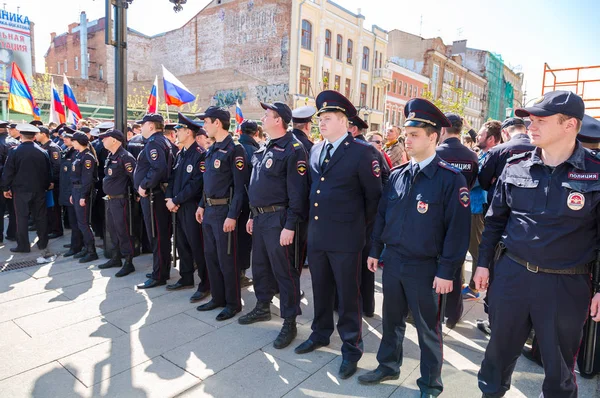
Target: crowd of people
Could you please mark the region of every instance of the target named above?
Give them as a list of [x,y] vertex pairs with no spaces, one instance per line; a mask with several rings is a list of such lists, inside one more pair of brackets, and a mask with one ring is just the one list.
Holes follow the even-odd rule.
[[[51,125],[0,122],[0,163],[1,183],[0,214],[8,213],[8,226],[0,217],[0,239],[16,240],[12,253],[30,252],[29,230],[37,230],[37,245],[44,256],[52,255],[47,243],[72,229],[66,257],[74,256],[81,264],[99,260],[94,237],[102,237],[109,260],[98,265],[100,269],[117,267],[116,278],[134,273],[134,256],[152,251],[152,271],[136,288],[196,289],[189,301],[209,300],[197,307],[198,311],[219,310],[216,320],[227,320],[242,311],[241,288],[253,283],[257,303],[237,321],[246,325],[271,319],[271,300],[279,294],[282,328],[273,345],[279,349],[289,346],[297,336],[296,318],[301,314],[300,274],[307,263],[310,269],[315,313],[310,337],[294,349],[300,356],[329,344],[334,328],[334,310],[338,313],[337,329],[343,344],[339,378],[351,378],[363,353],[362,318],[375,316],[375,271],[383,267],[383,335],[377,355],[379,367],[357,378],[364,385],[399,378],[406,321],[416,325],[421,353],[419,387],[422,397],[438,396],[442,391],[442,323],[453,329],[462,317],[464,300],[477,300],[486,288],[485,307],[490,316],[477,326],[491,337],[478,378],[484,397],[501,397],[508,391],[514,365],[533,328],[536,335],[534,350],[525,353],[543,365],[546,377],[542,389],[545,397],[576,397],[574,368],[585,322],[600,322],[600,294],[593,295],[590,274],[598,245],[600,218],[600,131],[599,122],[585,115],[582,98],[565,91],[551,92],[504,121],[488,120],[476,133],[460,115],[442,112],[426,99],[414,98],[405,105],[403,128],[391,127],[384,133],[370,132],[350,101],[338,92],[327,90],[316,96],[316,108],[307,106],[292,110],[284,102],[261,103],[265,115],[259,121],[243,120],[238,135],[231,133],[231,115],[227,109],[210,106],[194,120],[180,113],[176,123],[166,122],[161,114],[147,114],[122,133],[112,122]],[[465,277],[464,263],[468,251],[473,259],[470,278]],[[175,264],[180,272],[176,283],[167,284]],[[315,116],[318,121],[318,139],[313,132]],[[246,275],[252,266],[252,281]]]

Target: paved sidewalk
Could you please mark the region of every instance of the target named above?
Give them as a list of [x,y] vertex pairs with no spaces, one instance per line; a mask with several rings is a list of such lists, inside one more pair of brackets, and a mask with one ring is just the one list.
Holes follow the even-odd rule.
[[[292,350],[309,335],[313,312],[310,273],[304,269],[301,285],[306,294],[302,304],[298,338],[290,347],[278,351],[271,346],[282,324],[276,298],[272,306],[273,320],[243,327],[235,319],[223,322],[214,321],[218,312],[201,313],[188,301],[193,289],[168,293],[163,286],[141,292],[134,287],[145,280],[144,274],[151,269],[151,255],[134,258],[136,272],[124,278],[114,278],[117,269],[99,270],[97,266],[103,259],[84,265],[59,256],[55,262],[0,273],[0,397],[202,397],[298,397],[418,397],[419,355],[416,330],[409,324],[404,346],[405,356],[399,380],[369,387],[359,385],[355,377],[348,380],[337,379],[337,372],[341,362],[339,337],[335,333],[329,346],[301,357]],[[464,320],[453,330],[444,329],[445,337],[443,379],[445,387],[443,397],[480,397],[476,377],[488,339],[475,326],[476,319],[484,317],[482,302],[466,302]],[[358,375],[377,366],[375,357],[381,336],[381,270],[377,276],[377,316],[363,319],[364,356],[359,363]],[[544,372],[538,367],[521,356],[517,364],[509,397],[539,397]],[[14,255],[8,251],[14,241],[0,247],[0,264],[33,260],[41,254],[35,247],[29,255]],[[581,397],[598,397],[600,393],[600,377],[590,380],[578,377]],[[243,289],[244,314],[253,308],[256,301],[252,288]],[[66,237],[51,241],[50,249],[65,253],[62,246],[69,241]],[[178,270],[171,270],[172,282],[178,279]]]

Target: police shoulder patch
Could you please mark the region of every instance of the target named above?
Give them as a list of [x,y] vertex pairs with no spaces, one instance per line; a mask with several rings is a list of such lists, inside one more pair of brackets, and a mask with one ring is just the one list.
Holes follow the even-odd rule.
[[372,172],[375,177],[378,178],[381,176],[381,168],[378,160],[373,160],[372,163]]
[[235,158],[235,165],[237,169],[241,171],[244,169],[245,165],[244,157],[242,156],[238,156],[236,157]]
[[59,153],[57,152],[53,152],[52,156],[54,157],[52,158],[56,160],[59,159]]
[[438,162],[438,164],[440,167],[453,172],[453,173],[457,174],[461,173],[460,169],[457,168],[453,166],[442,160]]
[[465,187],[461,187],[459,190],[459,200],[462,205],[466,208],[470,205],[470,196],[469,189]]
[[133,171],[133,167],[132,163],[128,162],[129,163],[125,163],[125,168],[127,172],[131,173]]
[[297,161],[297,170],[299,175],[303,176],[306,174],[307,170],[307,168],[306,161],[302,160],[298,160],[300,161]]
[[92,166],[92,161],[88,159],[89,160],[85,160],[84,165],[86,169],[90,169]]
[[150,152],[150,158],[155,161],[157,160],[159,155],[157,149],[151,149]]
[[199,169],[203,174],[206,170],[205,161],[201,161],[200,163],[199,161]]

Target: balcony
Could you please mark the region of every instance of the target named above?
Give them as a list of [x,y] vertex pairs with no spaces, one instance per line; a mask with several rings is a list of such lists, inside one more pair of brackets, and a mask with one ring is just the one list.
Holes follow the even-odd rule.
[[376,86],[387,86],[387,85],[392,83],[392,78],[393,74],[392,70],[385,68],[375,68],[373,72],[373,85]]

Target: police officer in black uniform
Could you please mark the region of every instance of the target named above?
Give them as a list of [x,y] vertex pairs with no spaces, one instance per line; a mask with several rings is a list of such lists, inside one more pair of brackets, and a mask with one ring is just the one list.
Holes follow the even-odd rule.
[[255,141],[258,131],[258,125],[255,121],[244,119],[240,125],[241,134],[238,140],[239,143],[243,146],[246,151],[247,159],[251,159],[255,151],[259,149],[260,145]]
[[[6,232],[7,240],[15,240],[15,232],[14,209],[12,199],[5,198],[4,195],[0,195],[0,243],[4,242],[4,215],[7,209],[8,210],[9,216],[9,220]],[[8,135],[8,127],[9,123],[4,121],[0,121],[0,177],[8,155],[9,150],[15,147],[20,143],[18,141]]]
[[304,106],[294,109],[292,112],[293,129],[292,134],[302,143],[308,154],[310,152],[314,143],[309,138],[312,128],[312,119],[317,110],[314,106]]
[[63,130],[62,138],[66,148],[62,154],[60,174],[59,204],[65,209],[71,230],[71,237],[69,249],[63,256],[66,257],[72,256],[80,252],[83,248],[83,236],[81,231],[78,226],[74,205],[70,201],[72,193],[72,185],[71,181],[72,165],[78,153],[72,143],[72,134],[74,131],[70,129]]
[[[460,138],[463,127],[463,119],[458,115],[454,113],[445,113],[445,115],[452,125],[442,129],[440,141],[436,151],[440,158],[455,167],[459,169],[465,178],[469,189],[473,187],[477,179],[479,169],[477,154],[473,151],[462,144]],[[462,266],[455,272],[453,290],[448,294],[447,299],[446,315],[448,318],[446,325],[448,328],[453,329],[462,316],[463,312],[462,283],[463,268]]]
[[2,188],[5,198],[13,200],[15,209],[17,246],[10,249],[11,252],[20,253],[30,252],[30,245],[27,225],[30,212],[35,223],[38,236],[38,248],[44,252],[44,257],[48,255],[47,247],[48,243],[47,226],[46,192],[50,187],[52,180],[52,169],[48,155],[44,150],[34,143],[34,136],[41,130],[30,124],[17,124],[16,128],[21,134],[21,144],[9,150],[7,159],[2,172]]
[[105,148],[101,139],[99,139],[99,135],[115,127],[113,122],[102,122],[93,129],[88,132],[92,136],[91,143],[95,151],[99,167],[98,170],[98,180],[95,185],[97,194],[95,195],[92,210],[92,227],[97,237],[104,238],[104,231],[106,226],[105,213],[105,209],[103,185],[103,181],[105,176],[104,171],[106,160],[110,152]]
[[325,139],[312,147],[309,168],[311,174],[310,209],[308,239],[308,255],[313,287],[315,313],[310,338],[294,349],[297,354],[308,353],[322,346],[328,345],[334,329],[333,308],[335,286],[339,298],[338,317],[338,330],[343,343],[341,352],[343,359],[339,372],[340,378],[347,379],[354,374],[363,351],[362,334],[362,314],[360,288],[362,261],[362,250],[366,242],[366,226],[374,218],[381,193],[381,169],[375,148],[367,143],[354,139],[348,132],[348,119],[356,115],[356,109],[344,96],[335,91],[328,90],[320,93],[316,99],[321,133]]
[[[122,267],[114,276],[119,277],[125,276],[135,271],[133,263],[134,250],[130,230],[129,204],[131,191],[133,186],[133,173],[136,166],[136,159],[123,148],[124,135],[120,130],[110,129],[98,135],[104,146],[109,152],[104,168],[103,190],[105,194],[106,220],[107,229],[113,245],[112,258],[107,262],[99,266],[100,270],[115,267]],[[126,259],[122,265],[122,258]]]
[[427,100],[416,98],[408,101],[404,109],[407,153],[411,156],[411,161],[394,169],[381,199],[373,234],[373,247],[368,261],[370,270],[376,272],[379,259],[385,245],[383,280],[383,335],[377,355],[379,366],[374,370],[357,378],[361,384],[375,384],[385,380],[398,378],[403,357],[402,347],[406,325],[405,320],[409,310],[413,313],[421,353],[421,376],[417,381],[422,398],[438,396],[443,390],[441,371],[443,361],[442,350],[442,328],[439,317],[441,295],[453,290],[453,277],[464,261],[469,241],[470,219],[470,197],[466,181],[460,170],[448,164],[436,152],[436,145],[443,127],[450,127],[451,123],[438,108]]
[[48,154],[52,167],[53,178],[52,179],[53,186],[52,193],[54,202],[54,206],[47,208],[48,223],[49,239],[54,239],[63,235],[62,214],[62,210],[59,203],[60,179],[61,151],[60,147],[51,140],[49,130],[43,126],[38,126],[40,132],[35,135],[35,139]]
[[70,200],[74,207],[75,212],[79,229],[82,233],[85,246],[81,251],[74,255],[81,263],[86,263],[92,261],[97,260],[98,256],[96,252],[94,234],[90,225],[90,218],[91,208],[95,192],[95,183],[98,176],[98,164],[91,145],[86,134],[79,131],[75,131],[72,136],[72,141],[73,147],[79,152],[72,164],[72,171],[71,175],[72,189]]
[[176,246],[179,257],[179,264],[180,278],[175,284],[167,285],[167,290],[176,290],[194,287],[194,263],[198,271],[199,281],[198,290],[190,297],[190,302],[199,302],[210,294],[210,286],[204,253],[204,246],[201,225],[196,221],[195,213],[203,192],[203,174],[200,167],[205,155],[205,150],[196,143],[195,137],[200,128],[198,124],[179,113],[176,128],[178,142],[183,146],[176,158],[175,165],[170,178],[166,193],[166,206],[176,217],[176,228],[173,232],[176,236]]
[[591,298],[590,279],[590,266],[595,258],[599,240],[600,208],[600,157],[582,147],[576,138],[581,126],[585,108],[583,100],[570,91],[552,91],[537,99],[531,107],[515,110],[517,116],[530,118],[529,134],[536,149],[510,157],[497,183],[493,199],[487,214],[480,249],[480,255],[474,281],[478,289],[486,289],[489,275],[488,268],[494,257],[498,258],[494,265],[494,278],[490,295],[489,313],[492,333],[478,377],[479,387],[486,397],[502,397],[509,390],[512,372],[531,328],[535,329],[543,361],[545,378],[542,387],[544,397],[577,397],[578,389],[573,371],[582,336],[583,325],[591,314],[595,322],[600,322],[600,293]]
[[296,317],[301,314],[300,303],[300,272],[302,268],[301,259],[298,251],[296,236],[300,224],[308,215],[308,193],[309,189],[307,155],[303,145],[286,129],[292,118],[292,110],[283,102],[276,102],[272,104],[260,103],[265,111],[262,121],[264,130],[270,137],[268,144],[255,152],[252,161],[252,171],[248,193],[253,217],[247,223],[248,233],[253,234],[252,271],[257,302],[256,307],[249,313],[239,318],[239,324],[249,324],[260,321],[267,321],[271,319],[270,304],[274,295],[279,291],[280,297],[280,313],[284,323],[280,333],[272,345],[277,349],[287,347],[297,335]]
[[196,218],[203,228],[205,256],[208,268],[212,298],[209,302],[198,307],[198,311],[207,311],[222,307],[225,307],[216,318],[219,322],[231,318],[241,311],[241,290],[239,277],[240,273],[237,257],[237,245],[236,224],[245,201],[247,201],[246,188],[249,181],[249,171],[244,148],[240,145],[236,145],[228,131],[230,124],[230,113],[226,109],[211,106],[203,113],[196,116],[204,121],[204,128],[210,137],[215,139],[215,143],[208,150],[202,167],[204,184],[204,193],[196,213]]
[[[134,238],[134,248],[136,251],[136,255],[141,252],[146,253],[152,253],[152,244],[150,243],[150,239],[147,235],[140,203],[137,199],[132,202],[133,229],[132,234]],[[146,142],[142,134],[136,134],[127,142],[126,147],[127,151],[131,153],[136,160],[141,152],[142,152]],[[134,194],[137,198],[137,193]]]
[[142,125],[142,134],[147,141],[137,160],[137,166],[134,172],[134,187],[141,197],[142,210],[147,234],[150,238],[153,250],[153,269],[151,277],[144,283],[136,286],[140,289],[152,288],[160,285],[164,285],[169,278],[171,258],[170,241],[171,237],[169,212],[165,205],[165,193],[172,166],[174,161],[172,151],[171,144],[163,134],[164,118],[159,114],[146,114],[142,120],[135,122]]

